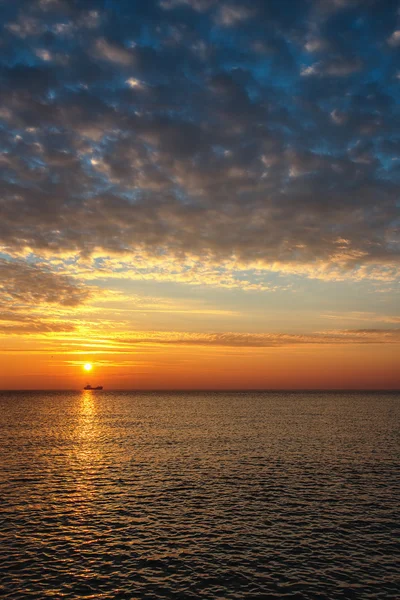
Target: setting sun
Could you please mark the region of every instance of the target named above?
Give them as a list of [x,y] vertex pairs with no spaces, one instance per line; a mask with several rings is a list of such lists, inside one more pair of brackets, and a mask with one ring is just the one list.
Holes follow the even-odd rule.
[[89,372],[90,371],[92,370],[93,366],[91,363],[87,363],[84,365],[84,369]]

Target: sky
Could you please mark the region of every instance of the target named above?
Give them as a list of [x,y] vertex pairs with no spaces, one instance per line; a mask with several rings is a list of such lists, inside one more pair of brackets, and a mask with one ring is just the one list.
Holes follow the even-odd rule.
[[[400,194],[400,2],[395,0],[127,0],[0,0],[0,389],[78,389],[88,382],[111,389],[235,389],[400,388]],[[94,366],[89,374],[82,368],[87,362]]]

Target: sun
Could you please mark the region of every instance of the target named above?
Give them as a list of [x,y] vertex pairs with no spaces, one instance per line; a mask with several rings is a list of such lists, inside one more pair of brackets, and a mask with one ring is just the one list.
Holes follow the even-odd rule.
[[87,371],[88,371],[88,372],[92,370],[93,366],[91,363],[86,363],[83,368]]

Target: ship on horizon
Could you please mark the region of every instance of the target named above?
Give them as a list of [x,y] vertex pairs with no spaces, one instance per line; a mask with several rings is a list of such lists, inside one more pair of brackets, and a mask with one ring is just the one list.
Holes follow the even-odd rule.
[[88,384],[82,389],[87,390],[102,390],[103,388],[103,386],[99,386],[93,387],[89,384]]

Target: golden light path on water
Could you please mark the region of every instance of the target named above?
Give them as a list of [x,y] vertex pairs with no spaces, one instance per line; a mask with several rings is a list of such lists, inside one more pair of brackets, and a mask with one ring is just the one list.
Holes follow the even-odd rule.
[[100,462],[102,457],[101,446],[99,443],[99,432],[96,411],[96,406],[95,399],[92,392],[83,390],[77,400],[77,416],[74,437],[75,435],[73,450],[70,455],[71,474],[74,478],[75,490],[74,498],[77,514],[82,516],[90,508],[90,502],[94,500],[95,492],[94,479],[94,475],[96,467]]

